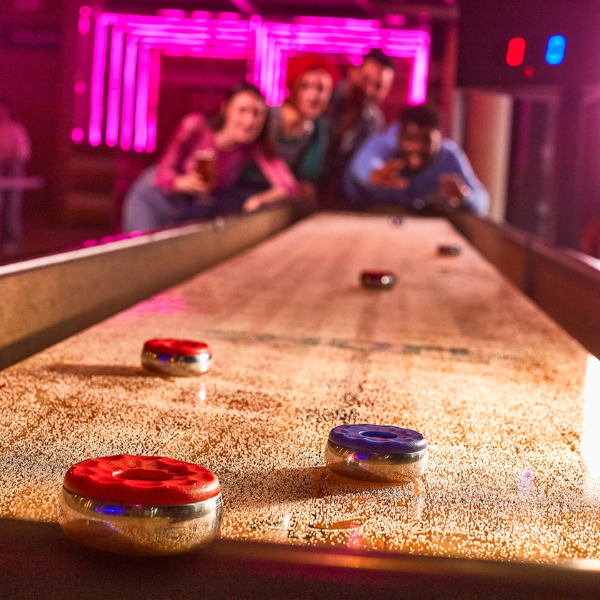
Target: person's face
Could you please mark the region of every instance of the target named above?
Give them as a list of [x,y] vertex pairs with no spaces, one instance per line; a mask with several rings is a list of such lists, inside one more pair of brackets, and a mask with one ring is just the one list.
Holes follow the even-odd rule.
[[441,147],[442,136],[439,129],[431,129],[412,123],[407,123],[401,127],[398,142],[400,157],[406,161],[406,168],[411,171],[416,172],[420,171],[428,165],[435,157],[438,153]]
[[294,92],[294,103],[299,112],[306,118],[310,119],[314,119],[321,115],[327,108],[332,93],[333,83],[331,75],[326,71],[322,69],[306,71],[296,84]]
[[224,108],[224,116],[225,122],[223,130],[235,143],[242,144],[247,144],[255,141],[260,134],[264,126],[268,110],[265,102],[261,98],[250,92],[242,91],[231,98]]
[[385,99],[389,93],[393,84],[394,77],[394,73],[393,69],[383,66],[376,61],[371,59],[366,59],[361,66],[354,70],[352,81],[353,85],[360,91],[366,104],[381,104]]

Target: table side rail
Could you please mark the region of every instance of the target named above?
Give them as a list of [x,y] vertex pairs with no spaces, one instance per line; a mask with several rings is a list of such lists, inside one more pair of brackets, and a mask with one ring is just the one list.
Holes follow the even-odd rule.
[[449,217],[452,223],[477,249],[487,259],[560,325],[594,355],[600,357],[600,262],[570,250],[554,248],[540,241],[537,236],[523,232],[505,224],[500,224],[466,213],[454,213]]
[[10,366],[134,304],[187,279],[207,268],[253,246],[295,222],[302,215],[297,206],[287,205],[250,215],[187,226],[88,249],[83,249],[0,267],[0,296],[3,300],[0,315],[0,369]]
[[56,524],[0,519],[0,538],[6,543],[0,544],[0,585],[4,593],[3,598],[42,597],[77,597],[82,599],[138,597],[217,600],[235,598],[287,599],[324,598],[347,600],[352,599],[433,598],[490,599],[542,597],[546,599],[596,598],[600,583],[600,565],[595,561],[554,565],[462,559],[353,549],[299,546],[266,542],[219,539],[200,552],[171,557],[130,557],[111,554],[80,546],[63,534]]

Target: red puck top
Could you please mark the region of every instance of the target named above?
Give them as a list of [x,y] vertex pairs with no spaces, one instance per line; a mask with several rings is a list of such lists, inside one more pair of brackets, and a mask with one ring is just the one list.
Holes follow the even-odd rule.
[[191,356],[210,353],[210,349],[209,345],[203,342],[191,340],[166,338],[168,339],[152,339],[145,342],[144,346],[144,350],[157,354],[180,355]]
[[121,455],[89,459],[72,466],[65,475],[64,486],[69,492],[99,500],[127,504],[160,505],[172,505],[194,503],[206,500],[216,496],[221,492],[219,482],[214,474],[205,468],[195,464],[164,457]]

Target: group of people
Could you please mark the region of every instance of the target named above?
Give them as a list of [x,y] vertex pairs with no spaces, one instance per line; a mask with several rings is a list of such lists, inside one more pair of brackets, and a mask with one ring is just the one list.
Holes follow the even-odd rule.
[[337,66],[318,54],[303,56],[289,61],[286,82],[289,94],[281,107],[269,108],[259,88],[245,82],[234,88],[224,100],[220,113],[211,119],[200,113],[188,114],[182,121],[157,164],[147,169],[128,191],[123,210],[123,228],[126,232],[155,229],[192,220],[242,212],[252,212],[264,206],[283,201],[316,202],[317,196],[343,198],[353,206],[367,206],[371,203],[390,202],[403,209],[445,205],[485,213],[489,202],[487,193],[473,172],[465,155],[454,142],[442,138],[438,113],[430,106],[415,106],[405,109],[397,122],[387,128],[380,106],[392,88],[395,72],[394,61],[380,50],[370,50],[360,65],[351,67],[346,80],[340,81]]

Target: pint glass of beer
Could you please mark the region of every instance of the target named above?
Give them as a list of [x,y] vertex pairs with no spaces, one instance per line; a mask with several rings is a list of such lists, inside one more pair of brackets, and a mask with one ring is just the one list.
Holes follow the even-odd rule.
[[204,149],[196,152],[195,155],[195,168],[196,172],[208,186],[210,191],[218,184],[216,164],[216,155],[213,149]]

